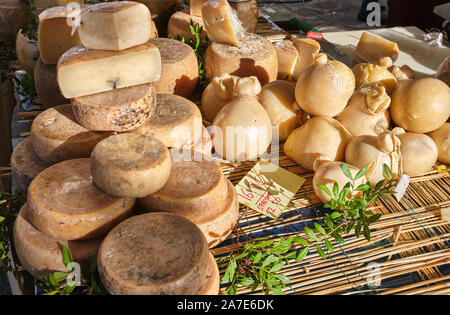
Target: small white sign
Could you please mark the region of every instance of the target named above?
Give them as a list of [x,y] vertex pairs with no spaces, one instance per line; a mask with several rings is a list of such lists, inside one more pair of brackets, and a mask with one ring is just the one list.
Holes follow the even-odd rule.
[[399,182],[396,187],[395,190],[397,192],[395,195],[398,202],[402,199],[405,194],[408,187],[410,183],[410,178],[407,174],[403,174],[400,178]]

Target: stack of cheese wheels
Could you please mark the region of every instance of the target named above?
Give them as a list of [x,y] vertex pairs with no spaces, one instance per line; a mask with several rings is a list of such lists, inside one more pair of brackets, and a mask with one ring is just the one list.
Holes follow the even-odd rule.
[[187,218],[197,225],[203,232],[208,242],[208,247],[213,247],[218,245],[230,235],[238,219],[238,202],[235,190],[231,182],[224,177],[220,169],[214,161],[210,160],[206,157],[191,151],[188,155],[180,156],[177,160],[173,159],[170,175],[168,181],[162,189],[155,193],[139,200],[139,206],[141,211],[165,211],[177,214]]
[[116,226],[106,237],[99,250],[98,263],[99,274],[103,284],[109,293],[115,295],[195,295],[200,294],[204,295],[219,294],[219,271],[213,256],[209,253],[206,239],[198,227],[187,219],[174,214],[158,212],[144,214],[130,218]]

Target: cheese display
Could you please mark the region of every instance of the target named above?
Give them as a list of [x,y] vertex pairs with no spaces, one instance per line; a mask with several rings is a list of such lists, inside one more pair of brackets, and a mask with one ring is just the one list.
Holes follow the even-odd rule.
[[295,70],[299,54],[297,50],[293,44],[290,40],[282,40],[273,44],[277,53],[278,65],[278,79],[283,80],[292,80]]
[[45,169],[50,166],[50,163],[44,162],[35,154],[30,137],[26,138],[15,148],[11,157],[12,184],[18,189],[26,191],[28,187],[31,182],[39,173]]
[[102,3],[91,5],[89,9],[81,14],[81,22],[78,31],[80,39],[82,44],[89,49],[106,50],[121,50],[146,43],[150,39],[152,31],[152,21],[149,9],[144,5],[140,3],[129,1],[119,1],[121,2]]
[[110,135],[110,133],[100,133],[88,130],[77,123],[70,104],[61,105],[48,109],[37,116],[33,122],[31,129],[31,138],[36,155],[45,162],[52,163],[78,158],[89,157],[93,149],[98,142]]
[[88,266],[92,258],[96,256],[104,238],[97,238],[92,240],[78,241],[69,241],[50,237],[37,229],[33,225],[28,217],[28,211],[26,203],[22,208],[18,215],[14,225],[14,240],[15,250],[22,266],[33,276],[37,278],[41,278],[53,272],[68,272],[63,262],[62,250],[63,246],[69,247],[74,261],[78,263],[82,266]]
[[303,110],[312,115],[333,117],[340,113],[346,106],[355,89],[355,78],[350,68],[338,61],[329,61],[316,59],[316,63],[301,73],[297,81],[295,93],[296,102]]
[[238,18],[246,32],[253,33],[256,31],[258,22],[258,7],[257,0],[229,0],[228,2],[231,7],[236,11]]
[[433,78],[425,78],[421,79],[411,80],[405,82],[396,90],[392,96],[392,102],[390,107],[390,111],[392,118],[396,125],[412,132],[421,133],[426,133],[437,129],[443,125],[448,119],[450,115],[450,89],[443,81]]
[[0,41],[10,43],[14,43],[17,34],[22,24],[29,22],[30,17],[25,15],[22,9],[23,3],[19,0],[4,0],[0,2]]
[[398,58],[400,52],[398,46],[398,44],[383,38],[375,34],[367,32],[363,32],[360,38],[355,51],[356,55],[363,60],[370,63],[377,64],[381,58],[385,57],[389,57],[395,62]]
[[199,228],[187,219],[173,214],[165,213],[149,213],[130,218],[117,226],[107,235],[99,250],[98,263],[99,274],[103,284],[111,295],[189,295],[197,293],[201,288],[208,275],[210,259],[206,240]]
[[[117,88],[121,88],[153,82],[160,80],[161,68],[161,57],[158,49],[150,43],[141,45],[118,51],[90,50],[81,45],[72,48],[62,55],[58,62],[57,73],[59,86],[63,95],[67,98],[74,98],[113,90]],[[97,69],[103,69],[101,72]]]
[[239,46],[233,46],[216,42],[212,42],[208,47],[205,54],[205,67],[207,75],[210,80],[225,73],[242,77],[257,76],[262,86],[277,79],[278,71],[278,63],[276,50],[268,40],[261,36],[255,34],[245,33]]
[[139,127],[154,115],[156,108],[156,95],[152,84],[144,84],[124,88],[116,89],[111,91],[73,98],[72,101],[72,108],[77,121],[83,126],[91,130],[102,131],[127,131]]
[[121,198],[106,194],[96,187],[92,179],[90,169],[90,160],[86,158],[65,161],[51,166],[36,176],[29,187],[27,200],[28,206],[28,217],[34,226],[47,235],[56,238],[68,240],[78,240],[93,239],[104,235],[117,224],[131,215],[135,200],[133,199]]
[[303,71],[307,70],[307,69],[315,64],[316,57],[320,50],[320,44],[316,41],[312,39],[308,38],[296,38],[293,42],[294,46],[298,52],[298,59],[296,63],[293,78],[297,80]]
[[219,294],[220,286],[220,273],[216,262],[214,257],[211,253],[209,256],[209,263],[207,271],[205,280],[202,284],[200,288],[196,293],[195,295],[217,295]]
[[234,92],[234,88],[236,83],[239,78],[238,76],[229,75],[227,72],[222,75],[214,78],[203,91],[201,102],[202,104],[202,111],[204,115],[204,118],[210,122],[212,122],[219,110],[229,102],[230,102],[235,95]]
[[201,6],[209,0],[190,0],[189,4],[190,14],[190,15],[195,16],[202,17],[202,15]]
[[149,195],[159,190],[166,184],[170,171],[171,159],[169,151],[165,145],[160,141],[154,138],[142,135],[131,133],[125,133],[111,136],[99,142],[95,147],[91,156],[91,172],[94,183],[105,192],[115,196],[129,198],[141,198]]
[[365,85],[370,85],[379,83],[383,84],[386,88],[387,93],[390,95],[397,89],[398,83],[395,76],[389,71],[387,69],[377,65],[365,63],[356,65],[352,68],[355,78],[356,88],[359,88]]
[[235,46],[239,46],[241,40],[243,40],[242,36],[245,31],[240,22],[235,11],[230,6],[227,0],[209,0],[201,6],[203,20],[209,39],[212,41]]
[[72,14],[74,14],[72,10],[64,6],[48,8],[39,15],[39,21],[38,40],[40,57],[43,62],[47,64],[57,64],[60,57],[68,50],[73,47],[81,44],[81,43],[77,29],[72,35],[72,26],[68,24],[68,20]]
[[70,101],[63,96],[60,91],[58,86],[56,65],[48,64],[43,63],[41,59],[39,58],[36,63],[34,70],[34,80],[35,88],[39,98],[39,101],[47,108],[55,106],[69,103]]
[[156,39],[151,39],[149,42],[157,47],[161,55],[161,76],[159,81],[155,81],[153,85],[157,94],[174,94],[186,97],[191,96],[197,86],[198,78],[198,65],[197,58],[193,50],[190,46],[175,39],[158,38]]
[[271,121],[273,126],[278,128],[278,136],[280,141],[285,141],[293,130],[300,126],[301,122],[301,110],[295,102],[295,86],[289,82],[282,80],[277,80],[263,86],[261,91],[258,96],[258,100],[265,109]]
[[59,6],[63,6],[67,5],[71,3],[75,3],[82,4],[84,3],[84,0],[34,0],[33,5],[38,8],[49,8]]
[[33,75],[36,62],[39,57],[39,52],[37,44],[34,40],[31,40],[25,35],[20,31],[18,31],[16,39],[16,55],[22,69],[26,71],[28,75]]
[[173,38],[182,37],[187,41],[192,40],[190,39],[195,39],[191,32],[189,27],[192,20],[194,25],[198,25],[203,28],[201,34],[201,38],[205,39],[207,35],[204,25],[203,19],[200,17],[191,15],[187,12],[183,11],[176,12],[170,17],[167,28],[167,34]]
[[450,164],[450,123],[448,122],[447,122],[439,128],[428,134],[434,141],[436,143],[438,150],[438,160],[443,163],[446,164]]
[[190,101],[180,96],[168,94],[157,94],[156,109],[154,115],[139,128],[132,130],[135,133],[152,136],[163,142],[168,147],[175,147],[177,148],[196,143],[202,137],[202,119],[200,111],[196,105]]

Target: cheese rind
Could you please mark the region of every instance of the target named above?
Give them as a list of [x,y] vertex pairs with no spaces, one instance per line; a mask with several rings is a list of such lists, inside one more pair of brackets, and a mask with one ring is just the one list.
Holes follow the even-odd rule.
[[117,224],[131,215],[135,200],[131,199],[114,197],[103,192],[95,186],[91,176],[89,159],[75,159],[62,162],[49,167],[38,175],[32,182],[28,190],[28,211],[30,222],[41,231],[52,237],[69,240],[78,240],[93,239],[104,235]]
[[245,33],[242,38],[241,46],[237,47],[217,42],[212,42],[208,47],[205,54],[205,67],[207,75],[210,81],[214,78],[220,76],[225,73],[242,77],[257,76],[262,86],[277,79],[278,71],[278,62],[276,50],[268,40],[261,36],[255,34]]
[[68,50],[73,47],[81,44],[78,31],[76,29],[73,35],[71,33],[73,28],[68,23],[68,18],[70,19],[69,15],[75,12],[63,6],[59,7],[54,7],[47,9],[40,14],[39,17],[38,43],[39,47],[40,57],[43,62],[47,64],[57,64],[60,57]]
[[89,9],[81,14],[81,23],[78,29],[80,39],[82,44],[89,49],[106,50],[121,50],[146,43],[150,39],[152,31],[152,22],[149,9],[144,5],[140,3],[128,1],[114,2],[100,3],[89,6]]
[[16,39],[16,52],[17,58],[20,64],[22,69],[26,71],[28,75],[33,75],[36,62],[39,56],[39,50],[36,41],[30,39],[20,31],[18,31]]
[[98,258],[98,270],[102,282],[110,294],[116,295],[137,294],[166,295],[188,295],[198,293],[208,274],[210,259],[206,241],[203,234],[197,226],[183,217],[167,213],[149,213],[130,218],[117,226],[108,234],[101,246]]
[[23,3],[19,0],[8,0],[0,3],[0,40],[9,43],[14,43],[17,33],[19,30],[21,25],[28,22],[31,18],[29,16],[25,16],[24,12],[22,9]]
[[102,133],[91,131],[78,124],[72,111],[70,103],[65,105],[61,105],[48,109],[37,116],[33,122],[31,129],[31,138],[34,150],[37,156],[42,160],[49,163],[54,163],[77,158],[85,158],[90,156],[93,149],[97,143],[110,135],[110,133]]
[[152,84],[144,84],[126,88],[116,89],[106,92],[80,97],[72,98],[72,108],[77,121],[86,128],[95,131],[119,131],[117,132],[127,131],[141,126],[155,113],[156,107],[156,95]]
[[190,11],[190,15],[195,16],[201,17],[202,15],[201,6],[209,0],[190,0],[189,7]]
[[293,77],[296,81],[298,79],[301,73],[313,65],[315,61],[315,57],[316,57],[320,50],[320,44],[316,41],[312,39],[308,38],[298,38],[293,41],[294,46],[297,50],[299,55],[297,60]]
[[15,148],[11,157],[12,184],[18,189],[26,191],[32,180],[42,171],[52,164],[42,161],[35,153],[31,141],[31,137],[27,137]]
[[161,57],[158,49],[150,43],[145,44],[118,51],[90,50],[81,45],[73,48],[62,55],[59,61],[57,69],[59,86],[63,95],[67,98],[74,98],[113,90],[117,88],[121,88],[153,82],[160,80],[161,70]]
[[202,132],[202,119],[201,112],[195,104],[188,100],[180,96],[168,94],[157,94],[156,109],[154,115],[140,127],[131,131],[135,133],[152,136],[160,140],[168,147],[176,147],[177,148],[196,143],[201,138]]
[[276,42],[273,44],[277,53],[278,67],[278,79],[283,80],[291,80],[294,74],[299,54],[297,50],[293,44],[290,40],[282,40],[284,41]]
[[89,266],[90,261],[97,253],[104,238],[97,238],[92,240],[80,241],[70,241],[53,238],[43,233],[33,226],[28,217],[26,203],[22,208],[17,217],[14,226],[14,244],[17,255],[21,264],[30,274],[36,278],[40,278],[53,272],[68,272],[63,262],[62,253],[63,245],[70,249],[74,262],[78,263],[83,266]]
[[56,65],[50,64],[46,64],[39,58],[36,63],[34,70],[34,82],[37,94],[38,94],[39,100],[46,108],[49,108],[58,105],[66,104],[70,102],[70,100],[66,99],[61,93],[59,89],[57,78],[57,72]]
[[390,41],[372,33],[367,32],[363,32],[356,47],[355,52],[358,57],[367,62],[374,64],[378,64],[379,60],[384,57],[390,57],[394,63],[398,58],[400,52],[397,43]]
[[191,32],[189,27],[192,19],[194,26],[198,24],[203,29],[200,35],[203,40],[208,36],[204,27],[204,23],[202,18],[197,16],[193,16],[186,12],[182,11],[178,11],[173,14],[170,18],[168,23],[167,30],[168,35],[174,38],[180,37],[184,37],[186,41],[195,40],[194,36]]
[[114,196],[129,198],[141,198],[149,195],[161,189],[166,183],[169,177],[171,161],[170,153],[166,146],[160,141],[154,138],[132,133],[125,133],[111,136],[98,143],[94,149],[91,156],[91,172],[94,183],[102,190]]
[[161,94],[176,94],[187,98],[192,95],[197,85],[198,79],[198,65],[197,58],[193,50],[190,46],[175,39],[158,38],[156,39],[150,39],[149,42],[157,47],[161,55],[161,77],[159,81],[153,83],[156,93]]
[[219,294],[220,286],[220,274],[217,263],[216,262],[214,257],[210,252],[209,257],[209,262],[207,272],[207,276],[206,274],[205,280],[202,284],[199,290],[195,295],[217,295]]

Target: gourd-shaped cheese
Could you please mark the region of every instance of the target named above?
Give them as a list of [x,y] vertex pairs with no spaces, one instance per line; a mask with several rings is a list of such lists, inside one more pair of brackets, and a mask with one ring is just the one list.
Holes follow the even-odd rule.
[[438,160],[443,163],[446,164],[450,164],[450,124],[448,121],[447,123],[443,123],[445,124],[439,128],[428,134],[435,142],[437,146],[438,150]]
[[205,119],[211,122],[213,121],[216,115],[222,107],[232,100],[235,95],[234,90],[235,84],[239,78],[239,77],[231,75],[225,73],[219,77],[215,77],[208,85],[205,89],[202,96],[202,110],[204,114]]
[[68,240],[78,240],[93,239],[104,235],[112,228],[131,214],[134,204],[134,199],[119,198],[102,192],[94,183],[91,176],[89,159],[75,159],[62,162],[51,166],[36,176],[29,187],[27,200],[28,204],[28,214],[30,221],[34,226],[47,235],[56,238]]
[[448,56],[440,66],[437,71],[436,75],[438,79],[442,80],[444,82],[450,87],[450,56]]
[[57,72],[56,65],[43,63],[41,59],[39,58],[36,63],[34,70],[34,82],[37,94],[40,102],[47,108],[53,107],[57,105],[61,105],[66,104],[70,102],[70,100],[66,99],[61,93],[59,89],[57,78]]
[[31,130],[31,138],[34,150],[39,158],[49,163],[54,163],[66,160],[77,158],[89,157],[93,149],[98,142],[110,135],[110,133],[102,133],[91,131],[78,124],[72,111],[71,104],[61,105],[48,109],[37,116],[32,125]]
[[195,40],[195,36],[191,33],[190,28],[191,20],[194,26],[198,25],[203,29],[200,35],[202,39],[206,39],[207,35],[204,25],[203,19],[200,17],[191,15],[187,12],[183,11],[177,11],[170,17],[167,28],[167,34],[173,38],[182,37],[187,41],[191,40]]
[[296,81],[303,71],[314,65],[315,61],[316,61],[316,57],[320,50],[320,44],[316,41],[312,39],[308,38],[296,38],[293,42],[294,46],[298,52],[298,59],[295,66],[295,70],[293,76]]
[[39,57],[39,50],[36,41],[30,39],[20,31],[18,31],[16,39],[16,52],[17,58],[20,64],[22,69],[26,71],[28,75],[33,75],[36,61]]
[[199,228],[187,219],[183,217],[168,213],[149,213],[132,217],[120,224],[109,233],[101,245],[98,258],[98,266],[99,274],[103,284],[110,294],[117,295],[134,295],[138,294],[155,295],[189,295],[197,293],[202,288],[207,276],[211,275],[209,270],[211,262],[206,240]]
[[105,192],[115,196],[129,198],[138,198],[147,196],[159,190],[166,184],[170,171],[171,157],[168,149],[162,142],[154,138],[142,135],[131,133],[125,133],[111,136],[98,143],[93,150],[91,157],[91,172],[94,183]]
[[[67,98],[74,98],[113,90],[117,88],[121,88],[153,82],[160,80],[161,70],[161,56],[158,49],[150,43],[145,44],[118,51],[92,50],[88,49],[82,45],[74,47],[63,54],[59,60],[57,70],[58,81],[62,94]],[[97,70],[102,68],[102,72]]]
[[402,157],[403,171],[410,176],[417,176],[423,174],[432,169],[438,158],[438,149],[436,143],[428,135],[410,132],[405,132],[405,133],[397,135],[401,142],[401,153]]
[[160,80],[153,83],[153,85],[157,94],[174,94],[186,97],[191,96],[197,86],[198,78],[198,65],[197,58],[193,50],[190,46],[175,39],[158,38],[148,41],[159,49],[161,56],[161,61],[162,65],[161,70],[161,76]]
[[355,51],[356,55],[365,61],[374,64],[378,64],[379,60],[384,57],[389,57],[395,62],[398,58],[400,52],[397,43],[392,42],[372,33],[367,32],[363,32],[360,38]]
[[33,226],[28,216],[27,204],[25,204],[19,213],[14,224],[14,247],[21,264],[30,274],[36,278],[40,278],[54,272],[67,272],[67,269],[63,262],[63,256],[62,252],[63,246],[68,247],[71,252],[74,261],[84,267],[88,266],[91,261],[97,254],[103,239],[102,237],[90,240],[78,241],[69,241],[55,238],[48,236]]
[[356,82],[356,88],[359,88],[365,85],[371,85],[379,83],[383,84],[386,88],[388,95],[392,95],[393,92],[397,89],[398,83],[395,76],[385,68],[372,64],[364,63],[355,65],[352,69]]
[[111,91],[80,97],[72,98],[72,108],[76,118],[79,123],[90,130],[103,131],[127,131],[139,127],[152,117],[156,109],[156,94],[152,84],[143,84],[125,88],[115,89]]
[[89,10],[81,14],[81,22],[78,28],[80,39],[82,44],[89,49],[106,50],[121,50],[143,44],[150,39],[152,31],[151,17],[149,9],[144,5],[140,3],[129,1],[121,1],[119,2],[112,2],[100,3],[89,6]]
[[278,65],[278,79],[283,80],[291,80],[293,77],[299,55],[298,51],[290,40],[285,40],[277,42],[273,44],[277,53]]

